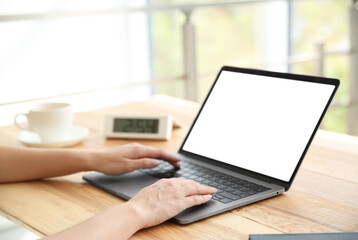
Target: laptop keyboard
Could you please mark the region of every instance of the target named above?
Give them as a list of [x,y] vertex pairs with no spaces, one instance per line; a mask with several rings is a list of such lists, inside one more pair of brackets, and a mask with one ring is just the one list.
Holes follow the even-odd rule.
[[184,161],[180,162],[181,166],[180,169],[176,169],[171,165],[167,162],[161,161],[161,163],[158,167],[150,169],[145,169],[139,170],[144,173],[157,178],[173,178],[182,177],[193,180],[201,184],[217,188],[217,193],[213,195],[213,200],[218,201],[222,203],[229,203],[233,201],[260,193],[270,189],[264,186],[222,173],[216,171],[196,164]]

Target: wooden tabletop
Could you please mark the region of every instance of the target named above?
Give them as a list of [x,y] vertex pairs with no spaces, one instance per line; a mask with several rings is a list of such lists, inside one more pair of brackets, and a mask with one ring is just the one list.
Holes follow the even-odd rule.
[[[319,130],[290,190],[285,194],[184,226],[169,222],[137,232],[131,239],[248,239],[248,234],[267,233],[339,232],[348,231],[358,231],[358,138]],[[0,214],[41,236],[50,235],[75,225],[113,205],[122,203],[125,201],[90,185],[82,180],[83,172],[72,175],[44,180],[19,183],[0,184]],[[165,96],[156,96],[147,101],[131,103],[109,108],[88,112],[76,113],[74,124],[89,127],[90,133],[83,142],[73,147],[78,149],[89,148],[102,148],[124,144],[131,140],[106,139],[103,134],[104,114],[129,113],[171,114],[178,120],[184,124],[183,128],[174,130],[170,141],[155,140],[142,140],[137,142],[154,146],[176,153],[189,127],[199,108],[198,104]],[[15,138],[20,131],[13,126],[0,127],[0,145],[23,146]]]

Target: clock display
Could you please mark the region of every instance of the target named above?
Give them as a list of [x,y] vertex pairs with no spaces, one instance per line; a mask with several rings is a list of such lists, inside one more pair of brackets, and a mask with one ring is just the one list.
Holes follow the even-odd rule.
[[113,132],[134,133],[158,133],[159,125],[159,120],[157,119],[137,119],[119,118],[115,118],[114,121],[113,128]]

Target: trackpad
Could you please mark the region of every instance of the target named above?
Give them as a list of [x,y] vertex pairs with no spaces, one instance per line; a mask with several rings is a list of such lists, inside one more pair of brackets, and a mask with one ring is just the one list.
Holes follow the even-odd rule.
[[131,198],[138,192],[142,189],[152,184],[158,180],[158,179],[150,176],[139,171],[136,171],[129,173],[118,176],[114,176],[106,175],[99,173],[93,173],[85,175],[83,178],[91,184],[102,189],[127,200]]

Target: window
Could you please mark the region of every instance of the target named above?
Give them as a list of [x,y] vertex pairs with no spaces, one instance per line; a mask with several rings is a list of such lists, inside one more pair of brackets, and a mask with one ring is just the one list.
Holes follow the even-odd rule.
[[[234,4],[227,6],[208,7],[204,6],[194,8],[192,12],[192,20],[196,27],[198,87],[198,100],[202,101],[215,78],[218,70],[224,65],[269,69],[267,70],[288,71],[300,74],[319,75],[317,54],[319,46],[324,46],[323,67],[323,76],[341,79],[341,85],[333,103],[321,127],[328,130],[343,133],[348,133],[348,122],[353,120],[349,120],[348,116],[350,99],[349,94],[350,81],[357,81],[358,76],[350,76],[350,28],[354,28],[350,23],[349,18],[352,5],[352,0],[307,0],[303,1],[295,0],[278,0],[276,1],[263,1],[252,3]],[[182,59],[182,49],[177,49],[182,43],[181,29],[185,21],[184,15],[179,12],[164,12],[152,15],[154,42],[154,76],[167,77],[175,75],[179,76],[183,74]],[[185,97],[184,87],[178,82],[175,89],[171,83],[160,84],[158,88],[162,91],[181,97]],[[158,0],[154,3],[167,3],[178,4],[184,1]],[[187,3],[205,4],[209,1],[185,1]],[[350,105],[350,109],[357,108],[357,104],[354,106]]]
[[[25,111],[32,102],[38,100],[70,101],[75,105],[75,109],[83,110],[106,105],[117,104],[124,101],[139,99],[151,95],[151,87],[139,83],[147,82],[151,79],[150,50],[150,37],[147,13],[141,12],[130,14],[102,14],[100,9],[105,9],[146,6],[146,1],[57,1],[23,1],[1,0],[0,5],[0,36],[0,109],[2,117],[2,121],[11,122],[14,114],[20,111]],[[76,12],[81,14],[66,17],[66,13]],[[133,87],[129,89],[123,89],[128,85]]]
[[[198,102],[202,101],[221,66],[226,65],[284,71],[302,74],[319,75],[340,79],[342,83],[335,99],[322,125],[324,129],[345,133],[358,134],[358,105],[352,102],[353,97],[357,97],[358,91],[348,87],[354,83],[358,86],[358,74],[352,74],[351,65],[358,62],[356,53],[351,52],[350,34],[354,28],[358,28],[357,23],[349,20],[350,14],[358,11],[353,9],[352,0],[287,0],[243,2],[233,2],[205,0],[133,0],[117,1],[113,0],[97,1],[74,0],[69,2],[40,0],[28,2],[22,0],[0,0],[0,85],[0,112],[20,105],[10,103],[26,102],[57,96],[56,100],[70,97],[71,101],[77,101],[82,109],[98,107],[147,97],[154,93],[163,93],[184,98],[188,97],[188,89],[193,88]],[[194,49],[190,55],[197,58],[193,68],[197,86],[188,84],[189,75],[184,66],[185,52],[182,29],[189,26],[195,28]]]

